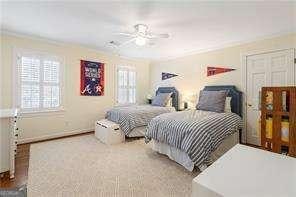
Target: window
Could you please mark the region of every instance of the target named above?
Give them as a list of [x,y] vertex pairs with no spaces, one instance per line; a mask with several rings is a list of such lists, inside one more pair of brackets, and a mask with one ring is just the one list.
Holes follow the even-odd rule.
[[128,67],[118,67],[117,72],[117,103],[121,104],[136,103],[136,72],[134,68]]
[[17,54],[17,69],[16,73],[17,79],[16,78],[17,84],[16,93],[17,97],[17,101],[16,105],[20,108],[22,112],[37,112],[57,110],[61,109],[61,81],[62,61],[58,58],[54,56],[47,55],[34,53],[23,52]]

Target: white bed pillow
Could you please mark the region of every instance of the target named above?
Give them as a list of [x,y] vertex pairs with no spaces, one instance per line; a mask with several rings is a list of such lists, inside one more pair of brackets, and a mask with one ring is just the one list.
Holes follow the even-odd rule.
[[232,112],[231,109],[231,101],[232,97],[226,97],[225,104],[224,112],[227,113],[231,113]]
[[172,98],[170,98],[167,103],[166,106],[167,107],[172,107]]

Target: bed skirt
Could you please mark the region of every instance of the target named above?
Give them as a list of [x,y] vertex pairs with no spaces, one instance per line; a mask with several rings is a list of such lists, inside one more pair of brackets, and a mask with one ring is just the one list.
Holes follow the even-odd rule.
[[130,137],[144,137],[146,130],[147,127],[145,126],[141,126],[143,127],[137,127],[132,130],[127,136]]
[[[166,155],[172,160],[173,160],[181,165],[187,169],[187,170],[192,171],[194,168],[194,164],[189,157],[185,152],[177,148],[170,146],[167,144],[156,141],[152,139],[152,148],[153,150]],[[222,142],[219,146],[215,151],[211,153],[210,159],[210,163],[214,162],[215,161],[224,154],[230,149],[234,146],[239,143],[239,132],[235,132],[235,133],[229,136],[225,139]],[[204,169],[204,165],[206,164],[201,165],[203,166],[198,166],[201,171],[205,170]]]

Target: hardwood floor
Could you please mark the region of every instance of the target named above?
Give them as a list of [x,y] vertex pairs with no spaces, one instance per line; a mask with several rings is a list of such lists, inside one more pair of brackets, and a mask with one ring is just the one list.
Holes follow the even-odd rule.
[[13,179],[9,179],[9,176],[6,176],[2,178],[1,177],[0,188],[13,188],[21,186],[27,183],[28,174],[29,160],[30,148],[30,144],[25,144],[21,145],[18,145],[16,157],[15,172],[15,178]]

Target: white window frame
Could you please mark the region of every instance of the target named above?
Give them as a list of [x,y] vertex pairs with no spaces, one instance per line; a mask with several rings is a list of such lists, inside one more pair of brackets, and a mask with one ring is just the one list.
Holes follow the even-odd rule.
[[[28,49],[14,48],[13,51],[13,70],[12,74],[13,74],[12,80],[13,88],[13,107],[18,108],[21,114],[33,114],[40,113],[59,112],[64,111],[64,99],[65,101],[64,94],[64,81],[65,77],[64,76],[65,62],[64,58],[57,55],[55,55],[45,52],[43,52],[35,50]],[[59,106],[54,108],[47,108],[41,107],[42,103],[43,103],[43,99],[40,99],[40,101],[39,108],[26,109],[22,109],[21,106],[21,80],[20,76],[21,60],[21,56],[26,56],[26,55],[30,56],[34,56],[41,59],[49,58],[51,60],[57,61],[60,63],[59,76]],[[43,85],[39,86],[41,87],[40,92],[44,91],[43,90]],[[43,67],[41,67],[40,73],[43,73]],[[39,75],[43,77],[43,74]]]
[[[138,99],[137,98],[137,74],[136,67],[132,66],[122,66],[118,65],[120,66],[116,66],[116,72],[115,77],[116,75],[115,79],[116,77],[115,84],[115,99],[116,105],[131,105],[136,104]],[[119,70],[121,70],[134,71],[136,76],[135,77],[135,102],[133,103],[128,102],[126,103],[119,103],[118,100],[118,89],[119,91],[118,83],[118,79],[119,75],[118,77]],[[127,100],[129,100],[128,98]]]

